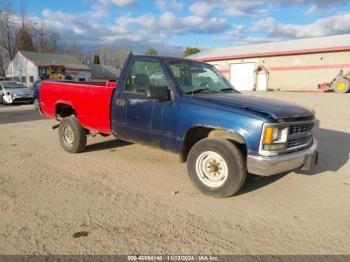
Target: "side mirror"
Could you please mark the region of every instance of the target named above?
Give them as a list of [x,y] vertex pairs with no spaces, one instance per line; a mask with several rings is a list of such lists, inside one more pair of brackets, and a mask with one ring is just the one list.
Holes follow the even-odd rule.
[[151,87],[147,89],[146,89],[145,93],[145,97],[148,98],[152,99],[165,100],[169,100],[170,98],[169,90],[168,87],[164,86],[160,87]]

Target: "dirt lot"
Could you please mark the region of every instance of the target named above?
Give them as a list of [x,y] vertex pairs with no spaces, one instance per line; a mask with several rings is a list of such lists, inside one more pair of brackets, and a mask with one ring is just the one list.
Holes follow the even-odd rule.
[[[87,152],[73,155],[64,152],[58,142],[57,131],[51,131],[52,121],[44,119],[32,110],[33,105],[0,106],[0,254],[350,254],[350,95],[327,94],[262,93],[254,95],[271,97],[310,106],[316,110],[321,125],[316,134],[319,140],[320,164],[312,173],[292,173],[262,178],[250,176],[240,195],[226,199],[213,199],[202,195],[194,187],[187,176],[185,164],[180,164],[176,155],[143,146],[117,141],[110,137],[89,138]],[[74,233],[85,231],[86,236],[75,238]]]

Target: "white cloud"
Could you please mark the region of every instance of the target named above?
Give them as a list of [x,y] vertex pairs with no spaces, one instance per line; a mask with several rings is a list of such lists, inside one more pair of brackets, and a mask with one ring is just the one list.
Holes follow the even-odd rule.
[[326,9],[339,7],[349,2],[346,0],[278,0],[272,0],[270,1],[264,0],[200,0],[194,0],[188,9],[195,15],[204,17],[209,15],[214,11],[218,11],[223,14],[234,17],[241,16],[248,16],[252,17],[258,15],[264,15],[268,14],[271,10],[277,7],[290,6],[302,6],[307,8],[306,14],[312,14],[317,12],[326,8]]
[[51,28],[60,33],[63,40],[68,43],[73,43],[86,48],[94,48],[100,45],[117,47],[119,46],[133,48],[137,53],[149,47],[154,47],[164,54],[168,51],[170,55],[179,52],[183,47],[178,43],[172,43],[172,37],[184,34],[209,34],[219,32],[224,32],[228,26],[226,20],[221,18],[209,18],[205,19],[194,15],[188,16],[179,16],[172,12],[166,11],[159,15],[148,13],[143,14],[139,16],[133,16],[129,13],[118,17],[114,22],[107,23],[98,17],[91,17],[88,19],[90,12],[76,13],[66,13],[59,11],[54,11],[46,9],[42,13],[42,17],[33,17],[31,18],[39,27],[42,21],[46,28]]
[[[137,7],[137,0],[97,0],[90,10],[79,13],[66,13],[58,11],[44,10],[41,17],[32,17],[38,25],[43,21],[47,27],[51,27],[61,34],[63,41],[72,42],[82,46],[93,48],[99,45],[116,46],[125,46],[139,50],[150,47],[165,51],[170,49],[179,50],[180,44],[171,42],[179,36],[201,34],[212,35],[214,40],[231,42],[236,44],[262,42],[295,38],[301,38],[337,34],[350,33],[350,13],[319,19],[312,23],[303,25],[282,23],[272,17],[266,17],[271,7],[275,7],[277,2],[282,5],[304,4],[311,13],[330,6],[331,1],[315,0],[308,1],[304,0],[273,0],[269,1],[263,0],[237,0],[233,1],[225,0],[193,0],[189,7],[190,15],[178,14],[184,4],[174,0],[156,0],[152,3],[163,11],[159,14],[155,13],[143,13],[136,15],[129,12],[117,17],[116,21],[106,22],[105,16],[111,15],[110,10],[111,4],[119,7],[132,6]],[[256,20],[246,24],[229,24],[230,16],[254,16]],[[200,43],[201,46],[210,45],[210,42]],[[334,0],[339,3],[344,0]]]
[[159,9],[163,11],[169,10],[179,12],[182,10],[183,6],[184,5],[180,2],[176,0],[156,0],[155,2],[155,6]]
[[213,39],[219,41],[240,41],[240,40],[245,38],[247,34],[247,26],[245,25],[234,25],[232,30],[228,32],[223,35],[214,37]]
[[217,7],[217,5],[215,2],[201,1],[195,1],[189,8],[189,9],[193,14],[198,16],[203,17],[207,16],[213,9]]
[[137,7],[137,1],[135,0],[98,0],[92,4],[92,11],[88,13],[94,18],[100,18],[106,16],[108,16],[108,9],[110,5],[115,5],[119,7],[128,7],[130,6]]
[[206,0],[199,0],[194,2],[188,9],[195,15],[204,17],[208,15],[215,10],[219,10],[220,12],[230,16],[252,16],[257,13],[261,13],[261,10],[263,10],[263,4],[269,3],[268,1],[258,0],[237,0],[233,1],[229,0],[218,0],[214,1]]
[[100,3],[104,5],[112,4],[116,5],[120,7],[136,5],[137,4],[136,0],[99,0]]
[[317,20],[312,23],[303,25],[289,24],[285,24],[277,22],[275,18],[270,17],[259,21],[255,23],[252,27],[252,31],[259,32],[264,32],[273,37],[298,38],[303,38],[321,36],[350,33],[350,13],[346,13],[341,15],[328,17]]
[[[155,35],[158,33],[163,33],[171,36],[175,34],[196,33],[213,33],[226,31],[228,26],[226,20],[221,18],[207,18],[207,19],[197,16],[177,16],[172,12],[167,11],[163,13],[158,17],[150,13],[142,15],[138,17],[126,16],[122,16],[117,19],[117,25],[125,29],[128,28],[134,28],[135,34],[143,30],[147,30],[150,35]],[[139,25],[138,31],[131,25]]]

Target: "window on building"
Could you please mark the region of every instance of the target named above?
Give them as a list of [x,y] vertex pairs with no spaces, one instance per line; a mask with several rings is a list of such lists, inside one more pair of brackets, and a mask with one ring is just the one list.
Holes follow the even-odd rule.
[[29,79],[30,83],[34,83],[34,76],[30,76]]
[[49,73],[49,71],[47,67],[39,67],[39,77],[44,79],[48,77]]
[[26,83],[26,77],[24,76],[21,77],[21,82],[24,83]]

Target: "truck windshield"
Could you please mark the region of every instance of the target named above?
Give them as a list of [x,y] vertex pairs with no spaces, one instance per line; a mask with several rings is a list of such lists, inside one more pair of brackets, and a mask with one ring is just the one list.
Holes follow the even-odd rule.
[[224,76],[213,66],[207,64],[195,62],[187,61],[168,61],[167,63],[171,70],[181,89],[184,94],[188,94],[206,92],[214,93],[225,92],[237,92],[234,88]]

